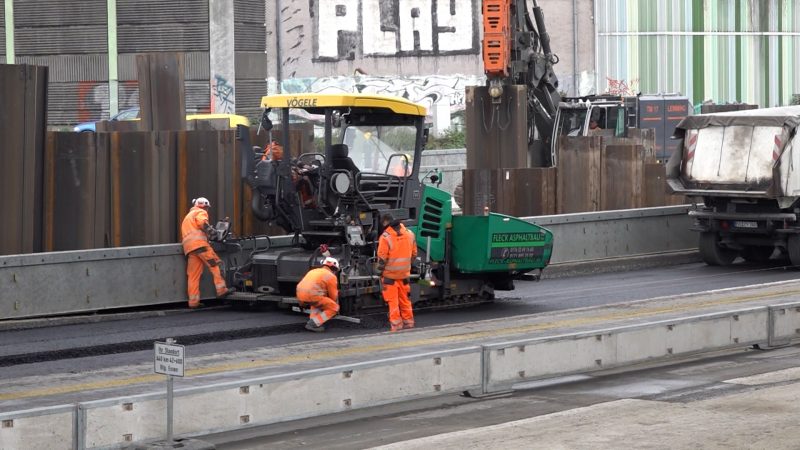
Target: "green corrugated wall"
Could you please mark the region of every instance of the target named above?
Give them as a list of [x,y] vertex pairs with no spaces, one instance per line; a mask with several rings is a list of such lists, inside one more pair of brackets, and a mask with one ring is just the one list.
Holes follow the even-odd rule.
[[623,91],[649,93],[679,92],[689,96],[696,104],[703,101],[755,103],[763,107],[789,104],[793,94],[800,94],[800,71],[792,70],[800,61],[800,5],[795,5],[795,0],[607,0],[597,2],[596,38],[597,48],[597,89],[599,93]]

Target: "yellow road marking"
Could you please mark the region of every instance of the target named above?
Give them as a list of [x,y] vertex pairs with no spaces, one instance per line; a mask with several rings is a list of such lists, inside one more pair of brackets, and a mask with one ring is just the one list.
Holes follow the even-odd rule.
[[[666,313],[687,311],[703,308],[800,294],[800,289],[753,296],[735,296],[718,300],[667,307],[645,308],[638,311],[626,312],[617,312],[604,315],[585,317],[484,331],[480,331],[407,341],[322,351],[303,355],[293,355],[276,358],[225,364],[186,370],[186,376],[206,375],[231,371],[329,359],[382,351],[466,341],[480,338],[505,336],[529,332],[585,325],[624,319],[634,319]],[[153,374],[134,377],[121,378],[30,390],[4,394],[0,394],[0,401],[54,395],[156,382],[164,380],[162,375]]]

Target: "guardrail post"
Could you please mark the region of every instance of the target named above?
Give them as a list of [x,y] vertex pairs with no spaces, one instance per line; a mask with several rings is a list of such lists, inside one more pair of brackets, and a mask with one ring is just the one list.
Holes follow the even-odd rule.
[[74,447],[78,450],[85,450],[86,448],[86,409],[82,404],[77,404],[75,410],[74,442]]
[[772,306],[768,306],[767,327],[767,345],[770,347],[774,346],[776,341],[775,334],[775,308]]
[[481,348],[481,395],[489,395],[489,387],[490,369],[489,365],[490,357],[489,352],[491,351],[486,346],[482,345]]

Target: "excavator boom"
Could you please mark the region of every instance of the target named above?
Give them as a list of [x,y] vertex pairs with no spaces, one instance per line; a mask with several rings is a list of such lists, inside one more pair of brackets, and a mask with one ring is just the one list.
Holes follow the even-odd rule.
[[552,51],[543,13],[536,0],[532,0],[532,14],[526,0],[482,0],[484,41],[482,51],[484,67],[490,94],[494,103],[500,104],[505,86],[522,85],[527,87],[528,120],[531,140],[534,139],[534,127],[539,140],[544,143],[539,147],[545,150],[542,160],[547,165],[551,165],[549,147],[553,134],[555,118],[561,98],[558,89],[558,79],[552,67],[558,62],[558,57]]

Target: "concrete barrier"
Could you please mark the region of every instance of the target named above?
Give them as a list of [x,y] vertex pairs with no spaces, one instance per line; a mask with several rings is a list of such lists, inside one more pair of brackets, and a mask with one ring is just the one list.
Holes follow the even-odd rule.
[[77,448],[77,437],[75,431],[75,405],[58,406],[32,409],[0,414],[0,449],[20,449],[43,450],[48,449],[57,450],[61,449],[68,450]]
[[514,384],[542,378],[582,373],[702,352],[758,344],[767,344],[768,338],[769,310],[764,307],[755,307],[722,313],[703,315],[674,320],[667,320],[640,325],[611,328],[587,332],[532,339],[518,340],[484,346],[484,371],[483,394],[511,388]]
[[[0,256],[0,319],[18,319],[81,312],[88,312],[114,308],[135,307],[186,301],[186,264],[180,243],[158,245],[18,255]],[[207,272],[201,282],[203,298],[215,298],[211,277]],[[291,237],[272,237],[273,245],[289,245]],[[253,245],[251,240],[244,245]]]
[[[185,261],[179,244],[162,245],[4,256],[0,256],[0,292],[5,293],[0,300],[0,319],[16,319],[128,307],[136,307],[186,301]],[[551,264],[664,254],[697,248],[697,236],[689,230],[690,222],[686,206],[668,207],[524,218],[553,230],[555,244]],[[214,298],[214,289],[207,273],[201,285],[203,298]],[[279,236],[270,238],[274,246],[290,245],[292,236]],[[252,241],[246,241],[243,245],[252,245]]]
[[[176,434],[188,435],[268,424],[461,391],[466,387],[479,388],[481,384],[481,347],[470,347],[278,375],[188,389],[176,390],[174,430]],[[79,431],[83,445],[87,448],[112,446],[124,442],[158,439],[165,436],[166,410],[165,393],[80,403],[79,410],[82,418]]]
[[554,246],[551,264],[580,262],[602,259],[631,257],[692,250],[696,250],[698,245],[697,233],[689,230],[693,221],[688,215],[688,205],[662,207],[530,217],[524,219],[549,229],[554,234]]
[[789,343],[800,334],[800,302],[796,302],[770,306],[769,311],[770,316],[769,339],[768,345],[771,346],[785,345]]
[[[789,343],[800,338],[800,302],[734,309],[727,311],[595,330],[458,348],[268,376],[175,390],[175,431],[177,435],[190,436],[269,424],[461,391],[488,393],[509,389],[521,382],[599,370],[757,344]],[[16,448],[21,441],[26,449],[70,448],[74,441],[76,448],[119,447],[131,442],[161,439],[165,433],[165,393],[121,397],[58,407],[1,414],[0,448]]]

